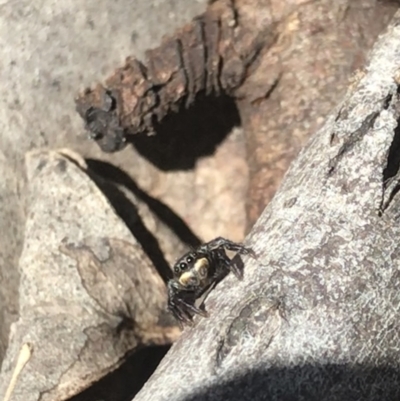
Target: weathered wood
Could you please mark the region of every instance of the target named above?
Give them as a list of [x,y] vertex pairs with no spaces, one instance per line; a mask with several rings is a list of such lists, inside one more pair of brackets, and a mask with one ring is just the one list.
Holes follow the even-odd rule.
[[273,21],[264,24],[261,32],[258,28],[261,17],[256,13],[242,25],[238,26],[236,5],[231,0],[221,0],[210,6],[207,11],[185,26],[173,36],[166,38],[160,46],[146,52],[146,62],[143,63],[132,57],[128,57],[124,66],[118,69],[106,81],[104,85],[99,84],[95,87],[86,89],[76,100],[77,110],[85,122],[92,138],[96,140],[103,151],[113,152],[122,148],[130,137],[139,133],[154,134],[164,117],[182,108],[191,106],[199,94],[218,95],[223,92],[230,94],[242,84],[250,66],[255,60],[260,50],[273,41]]
[[[145,134],[152,134],[165,144],[163,149],[180,146],[186,149],[178,153],[180,158],[193,148],[200,149],[203,137],[212,138],[213,130],[207,127],[196,131],[197,122],[191,117],[185,129],[187,141],[184,145],[181,137],[166,124],[178,111],[181,116],[189,109],[205,100],[208,105],[221,95],[229,97],[237,109],[246,138],[250,178],[246,205],[248,230],[253,225],[275,192],[290,163],[309,137],[322,123],[333,107],[345,92],[350,74],[364,63],[366,53],[395,12],[393,7],[376,0],[344,1],[333,3],[329,0],[314,1],[250,0],[220,0],[215,2],[202,14],[160,44],[157,48],[147,51],[146,59],[143,63],[130,56],[123,67],[117,69],[105,82],[83,92],[76,100],[77,108],[88,129],[103,151],[112,152],[119,150],[128,143],[141,144],[141,150],[156,147],[157,140],[149,140]],[[215,109],[208,115],[199,106],[198,114],[204,113],[203,120],[213,119],[217,120],[222,111]],[[175,157],[163,155],[169,161],[161,163],[164,167],[174,165]],[[185,125],[183,117],[180,126]]]
[[258,260],[247,259],[243,282],[229,275],[208,298],[206,306],[211,315],[208,319],[197,319],[195,326],[186,330],[134,401],[223,400],[280,400],[284,399],[329,400],[394,400],[400,397],[400,325],[399,321],[400,217],[399,131],[397,127],[400,110],[399,88],[400,56],[400,13],[397,13],[389,29],[376,44],[367,68],[361,72],[342,102],[291,166],[282,186],[249,235],[246,242],[260,255]]

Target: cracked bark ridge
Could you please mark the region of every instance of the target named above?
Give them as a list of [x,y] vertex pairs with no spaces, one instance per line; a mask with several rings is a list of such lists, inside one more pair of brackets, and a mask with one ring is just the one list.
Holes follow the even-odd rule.
[[400,12],[398,12],[388,30],[376,44],[365,72],[291,166],[279,191],[260,217],[246,241],[257,253],[259,260],[245,259],[244,279],[240,282],[229,276],[212,292],[205,304],[211,316],[207,319],[195,319],[194,327],[185,330],[135,400],[210,401],[223,399],[247,401],[294,399],[321,400],[392,400],[400,398],[400,294],[398,290],[400,283],[400,197],[398,191],[400,185],[399,130]]
[[245,78],[249,68],[261,50],[272,38],[266,31],[252,31],[249,27],[254,28],[249,20],[243,25],[238,26],[237,13],[233,1],[219,1],[210,6],[205,13],[196,18],[175,35],[165,39],[160,46],[146,53],[147,60],[144,64],[133,58],[127,58],[125,65],[117,70],[103,85],[99,84],[94,89],[86,89],[76,100],[77,111],[83,119],[92,139],[96,140],[103,151],[112,152],[123,148],[129,135],[140,133],[153,134],[156,130],[157,126],[169,112],[176,112],[182,107],[188,107],[193,104],[197,95],[201,93],[218,95],[222,92],[229,94],[242,83]]

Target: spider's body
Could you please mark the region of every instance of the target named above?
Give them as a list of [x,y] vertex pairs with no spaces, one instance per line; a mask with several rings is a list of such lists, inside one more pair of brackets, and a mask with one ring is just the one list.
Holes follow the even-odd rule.
[[194,314],[198,314],[207,317],[207,312],[203,309],[198,308],[195,304],[196,300],[199,298],[229,272],[232,271],[238,279],[242,279],[242,272],[240,267],[227,256],[225,250],[233,251],[243,255],[254,255],[253,251],[245,246],[220,237],[211,241],[186,254],[179,259],[174,266],[174,277],[168,283],[168,308],[179,321],[183,323],[191,323]]

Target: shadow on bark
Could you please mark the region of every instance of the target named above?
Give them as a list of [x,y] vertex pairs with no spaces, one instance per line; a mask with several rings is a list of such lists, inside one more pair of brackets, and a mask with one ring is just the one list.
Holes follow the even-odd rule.
[[388,164],[383,173],[383,177],[384,183],[397,175],[400,167],[400,122],[398,119],[398,124],[395,130],[395,134],[391,146],[389,150],[388,160]]
[[146,227],[139,214],[136,205],[116,186],[113,183],[103,179],[103,177],[96,174],[91,174],[91,177],[110,202],[118,216],[123,220],[130,231],[140,244],[156,269],[164,281],[167,282],[172,276],[172,274],[168,263],[164,256],[157,239],[151,231]]
[[127,141],[133,144],[139,153],[160,169],[165,171],[170,170],[186,170],[194,168],[197,160],[201,157],[211,155],[215,152],[216,147],[223,141],[233,128],[240,125],[240,118],[237,108],[233,99],[226,95],[217,96],[201,94],[196,98],[196,102],[187,109],[182,108],[176,113],[170,113],[161,122],[154,125],[156,135],[148,136],[143,134],[127,136]]
[[201,241],[187,225],[182,218],[169,207],[157,199],[152,197],[142,190],[128,174],[119,168],[109,163],[103,161],[92,159],[86,159],[86,162],[90,170],[99,176],[111,182],[124,186],[139,199],[144,202],[157,217],[174,232],[181,241],[192,247],[196,247],[200,245]]
[[378,400],[383,401],[391,401],[400,399],[400,369],[391,367],[379,367],[375,368],[364,366],[334,365],[316,366],[306,365],[301,367],[285,368],[272,368],[267,371],[250,371],[231,380],[213,387],[207,388],[185,399],[185,401],[217,401],[224,400],[235,401],[260,400],[277,401],[293,401],[297,400],[318,401]]
[[136,352],[131,356],[117,369],[113,372],[109,374],[81,393],[69,399],[68,401],[93,401],[97,400],[108,401],[124,401],[131,400],[143,386],[160,362],[171,346],[156,346],[145,348]]

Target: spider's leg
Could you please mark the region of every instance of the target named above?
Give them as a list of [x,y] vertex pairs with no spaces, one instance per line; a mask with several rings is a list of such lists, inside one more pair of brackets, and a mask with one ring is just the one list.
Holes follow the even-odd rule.
[[223,251],[219,253],[219,262],[226,271],[232,272],[240,281],[243,277],[243,269],[244,267],[243,262],[240,257],[235,256],[232,260],[228,258],[224,251]]
[[201,298],[204,294],[207,294],[216,286],[217,282],[215,281],[209,285],[203,288],[199,291],[197,292],[196,297],[197,299]]
[[184,290],[179,288],[171,282],[168,285],[168,309],[172,312],[176,319],[184,323],[192,324],[193,315],[196,314],[200,315],[204,317],[208,317],[208,313],[204,310],[198,308],[194,305],[196,297],[195,293],[191,291]]
[[[174,316],[177,320],[181,322],[190,324],[192,320],[192,316],[189,312],[187,308],[182,304],[182,300],[181,298],[182,294],[182,290],[172,281],[169,281],[167,286],[168,290],[168,309]],[[186,293],[186,298],[188,295]]]
[[[213,289],[214,289],[218,282],[217,280],[216,280],[212,282],[211,285],[205,288],[200,292],[198,296],[203,298],[200,303],[199,308],[203,308],[204,310],[204,305],[207,298]],[[207,313],[206,310],[205,312]]]
[[200,309],[193,304],[187,303],[185,301],[181,301],[182,306],[192,313],[197,314],[204,317],[208,317],[209,316],[207,312],[207,311]]
[[182,307],[179,303],[177,303],[173,300],[169,300],[168,305],[168,310],[172,313],[176,320],[177,319],[180,324],[182,328],[182,324],[192,324],[192,315],[188,313],[187,309],[183,308]]
[[256,257],[255,253],[251,248],[247,247],[243,244],[234,242],[230,240],[226,239],[222,237],[218,237],[204,245],[205,249],[209,251],[211,251],[215,250],[219,248],[223,248],[227,250],[236,252],[243,255],[250,255],[254,257]]

